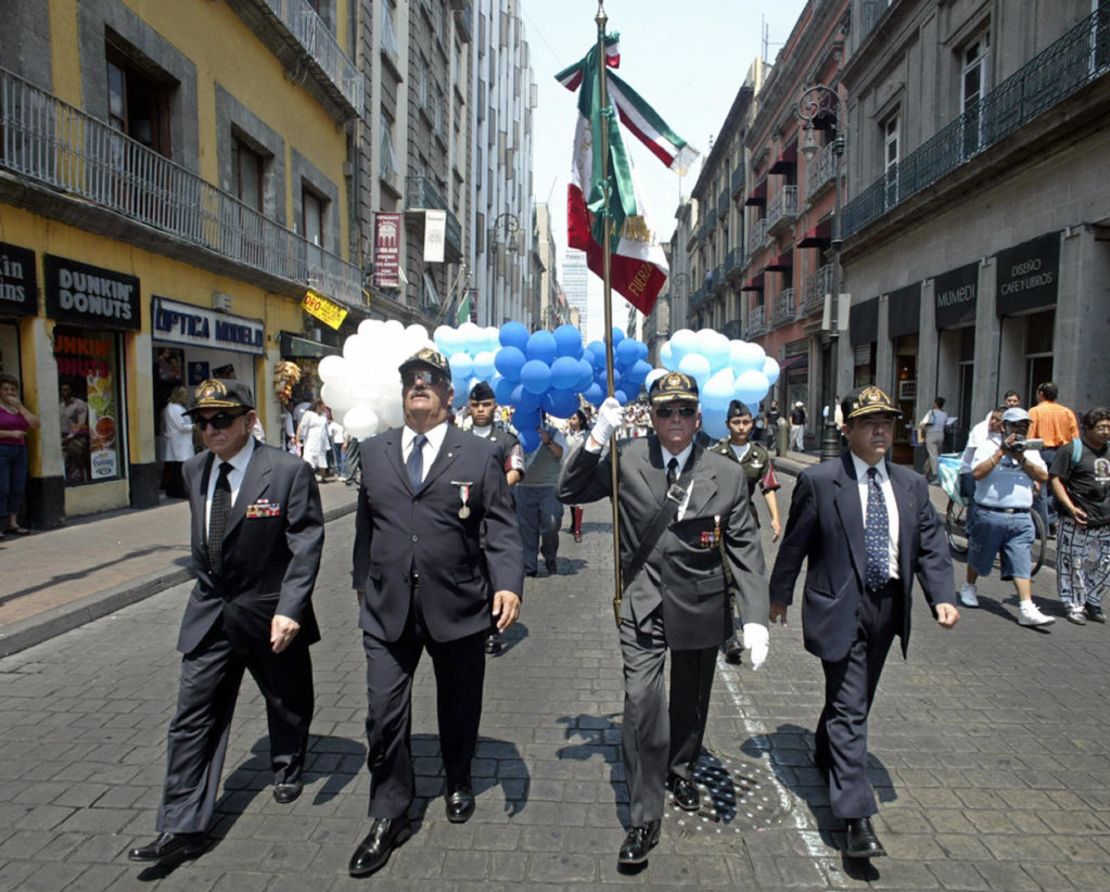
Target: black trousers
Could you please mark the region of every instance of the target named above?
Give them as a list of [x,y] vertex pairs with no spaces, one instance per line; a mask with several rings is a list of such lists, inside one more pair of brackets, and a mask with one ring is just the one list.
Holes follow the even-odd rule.
[[162,802],[156,818],[157,832],[205,832],[212,822],[234,709],[245,669],[252,675],[265,699],[274,783],[290,783],[302,777],[314,700],[311,659],[308,646],[295,640],[282,654],[264,653],[241,654],[234,651],[219,624],[194,652],[183,656],[177,710],[169,728],[166,777]]
[[897,630],[901,628],[902,594],[899,583],[893,582],[876,592],[863,594],[857,636],[845,658],[835,662],[823,661],[825,680],[825,704],[818,723],[815,742],[817,763],[828,768],[830,802],[833,815],[844,819],[868,817],[878,812],[875,797],[867,776],[867,726],[869,714],[888,651]]
[[436,642],[427,631],[415,604],[404,632],[396,642],[382,641],[364,632],[363,643],[367,664],[368,715],[366,723],[368,746],[367,764],[372,778],[368,811],[369,818],[397,818],[406,814],[413,799],[415,783],[411,748],[411,698],[413,677],[422,654],[426,649],[432,660],[436,683],[438,731],[448,790],[470,781],[470,770],[478,739],[486,661],[484,646],[486,632],[447,642]]
[[658,608],[651,616],[650,627],[641,630],[631,619],[622,619],[619,633],[623,660],[625,693],[622,726],[622,748],[630,799],[630,824],[639,827],[662,817],[667,774],[673,774],[688,780],[702,747],[718,647],[693,650],[671,650],[670,655],[670,698],[668,702],[663,673],[667,650],[661,612]]

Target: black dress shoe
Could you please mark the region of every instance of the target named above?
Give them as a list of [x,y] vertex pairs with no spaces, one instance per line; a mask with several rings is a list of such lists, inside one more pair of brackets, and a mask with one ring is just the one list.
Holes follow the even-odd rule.
[[275,784],[272,789],[273,797],[279,804],[288,804],[296,800],[301,794],[303,790],[303,780],[299,780],[289,783]]
[[737,666],[741,663],[743,648],[736,636],[732,636],[726,644],[725,655],[726,662]]
[[639,865],[647,861],[649,851],[658,844],[660,836],[660,821],[652,821],[643,826],[630,828],[620,849],[618,859],[619,865]]
[[457,787],[447,794],[445,806],[446,815],[450,823],[466,823],[475,812],[475,800],[473,792],[469,784],[465,784]]
[[366,877],[382,868],[386,863],[393,849],[399,846],[411,836],[411,829],[406,815],[398,818],[377,818],[373,820],[370,832],[356,849],[349,864],[349,872],[352,877]]
[[682,809],[688,811],[697,811],[700,806],[700,792],[697,785],[692,781],[673,775],[668,780],[667,787],[672,792],[675,803]]
[[557,560],[549,560],[545,562],[545,566],[547,571],[550,575],[556,575],[558,571],[557,570]]
[[492,632],[487,638],[485,642],[485,652],[490,655],[497,655],[501,653],[503,646],[502,638],[498,632]]
[[845,855],[856,858],[868,858],[885,856],[886,852],[874,831],[870,817],[854,819],[848,819],[846,823],[846,830]]
[[193,833],[177,833],[163,832],[150,844],[130,849],[128,856],[129,860],[136,862],[164,864],[173,864],[196,857],[205,850],[205,834],[197,832]]

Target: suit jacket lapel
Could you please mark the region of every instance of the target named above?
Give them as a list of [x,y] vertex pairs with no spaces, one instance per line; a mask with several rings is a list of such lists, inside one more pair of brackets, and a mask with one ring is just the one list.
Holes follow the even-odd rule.
[[653,436],[649,440],[647,464],[642,463],[639,470],[642,477],[658,505],[662,505],[667,493],[666,472],[663,465],[661,446],[657,438]]
[[[899,515],[899,543],[898,554],[899,573],[904,587],[908,590],[911,579],[910,560],[910,543],[914,534],[915,520],[918,508],[909,489],[904,486],[902,482],[891,475],[890,479]],[[889,462],[887,468],[889,476],[890,468]]]
[[442,475],[454,462],[463,446],[462,431],[450,424],[434,462],[426,474],[418,492],[422,491],[438,477]]
[[[704,448],[696,444],[687,462],[687,468],[691,472],[686,484],[693,488],[683,517],[694,517],[699,515],[711,498],[717,491],[716,478],[709,461],[704,460]],[[679,482],[683,483],[681,476]]]
[[225,541],[245,516],[247,506],[254,503],[265,492],[269,485],[269,479],[272,472],[272,465],[262,446],[256,443],[236,498],[229,515],[227,529],[224,536]]
[[847,549],[860,586],[863,587],[864,569],[861,565],[861,558],[865,553],[863,516],[858,489],[858,482],[854,475],[854,465],[849,452],[842,456],[842,467],[836,479],[838,489],[834,499],[847,542]]
[[207,490],[214,461],[214,454],[208,451],[202,472],[195,479],[190,495],[192,511],[193,531],[194,541],[200,542],[207,549],[207,536],[206,513]]

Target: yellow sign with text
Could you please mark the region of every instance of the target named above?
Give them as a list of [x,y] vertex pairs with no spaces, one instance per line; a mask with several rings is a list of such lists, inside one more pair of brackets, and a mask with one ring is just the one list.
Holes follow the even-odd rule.
[[301,305],[303,310],[315,318],[323,322],[333,329],[338,330],[348,313],[347,309],[336,303],[312,291],[307,291]]

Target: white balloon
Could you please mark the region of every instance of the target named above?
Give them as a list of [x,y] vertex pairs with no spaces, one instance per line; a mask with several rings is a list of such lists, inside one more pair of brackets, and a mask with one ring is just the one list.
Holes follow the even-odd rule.
[[417,323],[412,323],[405,329],[406,335],[410,338],[415,339],[421,342],[426,341],[429,336],[426,327]]
[[361,440],[372,436],[377,433],[380,425],[380,420],[375,412],[367,406],[356,406],[345,413],[343,417],[343,426],[349,435]]
[[343,356],[349,360],[357,360],[364,355],[369,355],[369,351],[373,343],[370,336],[356,334],[347,338],[343,347]]
[[348,389],[343,385],[332,382],[326,382],[322,385],[320,396],[326,405],[332,410],[333,416],[341,416],[353,406]]
[[375,319],[364,319],[359,325],[357,331],[359,335],[372,335],[381,329],[385,325],[384,321]]
[[644,388],[649,390],[654,381],[668,373],[668,368],[654,368],[647,375],[644,382]]
[[336,355],[329,355],[322,358],[318,367],[318,374],[322,381],[327,382],[333,380],[337,380],[342,377],[344,360],[342,356]]
[[399,427],[403,421],[403,409],[400,394],[399,385],[395,397],[386,399],[380,404],[380,417],[384,427]]

